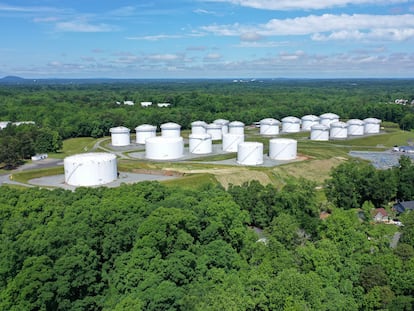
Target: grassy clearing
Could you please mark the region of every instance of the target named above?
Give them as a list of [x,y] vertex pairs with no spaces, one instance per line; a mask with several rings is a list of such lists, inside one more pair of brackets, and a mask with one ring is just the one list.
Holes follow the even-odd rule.
[[177,179],[162,181],[163,184],[167,186],[184,188],[191,189],[196,189],[213,184],[217,184],[218,182],[216,178],[211,174],[204,173],[200,174],[189,174]]
[[98,140],[90,137],[80,137],[78,138],[72,138],[65,140],[64,139],[62,151],[58,153],[49,154],[50,157],[57,158],[63,158],[70,155],[87,152],[93,150],[94,145],[97,141]]
[[60,167],[53,167],[49,168],[41,169],[26,171],[15,173],[12,175],[12,179],[18,182],[25,183],[29,183],[29,180],[46,176],[50,176],[64,174],[64,170],[63,167],[59,166]]

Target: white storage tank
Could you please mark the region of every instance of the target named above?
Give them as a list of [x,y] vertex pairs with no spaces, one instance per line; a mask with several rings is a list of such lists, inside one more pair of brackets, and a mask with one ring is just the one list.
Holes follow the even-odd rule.
[[280,121],[273,118],[265,118],[260,121],[260,134],[263,135],[278,135],[279,133],[279,131]]
[[156,131],[157,127],[152,125],[147,124],[143,124],[141,125],[140,125],[135,128],[136,134],[136,143],[141,144],[145,144],[146,139],[151,137],[155,137],[156,135]]
[[191,123],[191,130],[192,134],[204,134],[206,133],[207,123],[203,121],[198,120]]
[[302,127],[301,125],[302,131],[310,131],[312,126],[316,124],[319,124],[319,117],[315,115],[306,115],[301,118]]
[[333,113],[325,113],[321,115],[320,114],[320,118],[319,123],[325,125],[330,126],[330,124],[334,122],[338,122],[339,120],[339,116]]
[[364,135],[364,121],[363,121],[359,119],[351,119],[346,122],[348,125],[348,136],[359,136]]
[[64,166],[65,182],[70,185],[75,186],[97,186],[109,183],[117,179],[117,162],[115,154],[109,153],[83,153],[85,154],[80,154],[69,156],[64,159]]
[[166,122],[168,123],[161,124],[160,129],[161,127],[161,136],[166,137],[180,137],[181,133],[180,134],[181,125],[171,122]]
[[216,124],[220,125],[222,130],[222,134],[225,134],[229,132],[229,122],[230,124],[229,120],[223,119],[217,119],[212,122],[215,124]]
[[182,137],[173,137],[157,136],[146,139],[145,156],[147,159],[158,160],[174,160],[183,157],[184,145],[184,141]]
[[263,164],[263,143],[255,142],[243,142],[238,145],[237,158],[237,163],[243,165],[258,165]]
[[234,134],[228,133],[223,135],[222,146],[223,151],[230,152],[237,152],[238,150],[238,145],[243,142],[244,142],[244,134]]
[[297,153],[297,141],[293,139],[281,138],[277,138],[269,140],[269,157],[274,160],[291,160],[296,159]]
[[320,124],[316,124],[311,126],[310,139],[316,141],[328,141],[329,139],[330,130],[328,126],[326,125]]
[[287,133],[295,133],[300,132],[300,125],[301,121],[299,118],[292,116],[287,116],[289,117],[285,117],[281,120],[282,122],[282,132]]
[[364,133],[367,134],[376,134],[380,132],[380,126],[381,120],[380,120],[376,118],[367,118],[363,120],[365,124],[364,125]]
[[330,138],[333,139],[343,139],[347,138],[348,132],[348,124],[344,122],[338,121],[339,122],[334,122],[330,124]]
[[111,138],[111,142],[112,146],[128,146],[130,143],[130,129],[122,126],[118,126],[120,127],[116,127],[110,128]]
[[233,134],[240,135],[244,135],[244,129],[245,125],[243,122],[237,121],[233,121],[228,124],[228,133]]
[[222,126],[218,124],[210,123],[212,124],[208,124],[206,128],[206,133],[210,135],[211,136],[213,141],[222,139]]
[[207,154],[212,152],[212,140],[211,135],[205,133],[203,134],[190,134],[189,137],[189,152],[195,154]]

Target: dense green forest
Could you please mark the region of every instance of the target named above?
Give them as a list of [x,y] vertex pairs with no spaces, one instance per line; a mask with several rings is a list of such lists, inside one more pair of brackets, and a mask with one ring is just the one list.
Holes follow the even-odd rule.
[[[373,224],[366,206],[374,206],[368,201],[344,208],[337,198],[347,196],[339,188],[331,187],[328,204],[321,204],[317,197],[313,183],[303,180],[296,180],[279,189],[253,181],[226,189],[212,184],[193,190],[164,186],[157,182],[145,182],[113,188],[78,188],[75,192],[60,190],[0,188],[0,310],[302,310],[412,310],[414,299],[414,212],[403,215],[402,235],[397,247],[390,248],[397,227],[384,224]],[[414,164],[404,158],[404,168],[391,170],[386,173],[395,175],[395,189],[411,187],[411,200],[414,194],[412,182],[405,179],[406,173],[414,171]],[[331,176],[350,178],[351,172],[367,170],[366,162],[352,161],[334,169]],[[374,169],[371,175],[365,179],[367,185],[374,186],[368,178],[376,179],[383,175]],[[322,221],[319,217],[320,211],[329,211],[330,216]]]

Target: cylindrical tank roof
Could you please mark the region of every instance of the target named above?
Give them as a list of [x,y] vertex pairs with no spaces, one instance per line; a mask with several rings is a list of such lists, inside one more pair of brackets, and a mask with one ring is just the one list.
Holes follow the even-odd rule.
[[329,127],[323,124],[315,124],[311,126],[311,130],[324,130],[329,131]]
[[196,134],[190,134],[189,137],[190,139],[194,139],[205,140],[211,139],[211,135],[206,133],[198,133]]
[[339,116],[333,113],[325,113],[323,114],[322,115],[321,113],[320,118],[327,119],[338,119],[339,117]]
[[265,118],[260,121],[260,125],[279,125],[280,123],[280,121],[276,119],[272,118]]
[[299,123],[302,121],[298,118],[293,116],[287,116],[288,117],[284,117],[282,120],[282,122],[289,123]]
[[244,127],[245,125],[243,122],[239,121],[233,121],[229,123],[228,126],[231,127]]
[[227,125],[230,123],[229,120],[223,119],[217,119],[213,121],[214,124]]
[[145,124],[143,124],[138,126],[134,129],[137,131],[156,131],[156,129],[157,127],[153,125]]
[[380,124],[381,122],[382,121],[376,118],[367,118],[363,120],[365,123]]
[[339,128],[344,128],[348,127],[348,124],[344,122],[338,121],[339,122],[334,122],[330,124],[331,129],[332,127]]
[[349,125],[364,125],[364,121],[363,121],[359,119],[351,119],[346,122]]
[[208,124],[204,121],[203,121],[198,120],[193,122],[192,121],[191,126],[201,126],[206,127],[207,125]]
[[122,126],[120,126],[116,127],[110,128],[110,132],[113,133],[129,133],[130,131],[130,129]]
[[319,119],[319,117],[315,115],[306,115],[301,118],[304,121],[318,121]]
[[94,152],[90,153],[84,153],[72,155],[65,158],[65,160],[72,161],[78,161],[83,163],[86,162],[92,162],[105,161],[112,160],[116,158],[116,155],[111,153],[99,152]]
[[161,124],[160,128],[163,129],[180,129],[181,127],[182,126],[176,123],[170,122],[166,122],[168,123]]

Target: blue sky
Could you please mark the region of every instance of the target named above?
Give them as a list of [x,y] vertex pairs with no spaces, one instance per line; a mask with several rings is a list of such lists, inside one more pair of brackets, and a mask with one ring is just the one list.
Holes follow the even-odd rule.
[[414,78],[414,2],[410,0],[171,0],[136,1],[128,0],[105,0],[16,0],[0,1],[0,76],[16,75],[28,78],[280,78],[364,78],[369,77]]

